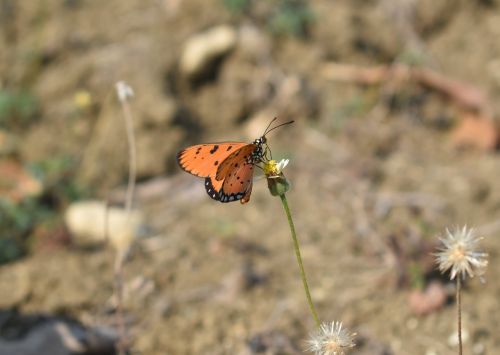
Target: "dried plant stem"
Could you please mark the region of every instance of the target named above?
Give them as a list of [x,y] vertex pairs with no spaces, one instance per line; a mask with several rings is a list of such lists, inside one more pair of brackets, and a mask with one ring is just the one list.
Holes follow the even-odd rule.
[[125,355],[128,347],[128,341],[127,330],[125,321],[124,317],[123,302],[123,279],[124,265],[123,258],[121,251],[119,251],[116,257],[116,261],[114,275],[115,285],[116,303],[117,301],[116,310],[116,318],[119,334],[119,338],[116,345],[117,351],[119,355]]
[[282,204],[286,214],[288,221],[293,241],[293,244],[297,261],[299,268],[301,277],[307,300],[311,313],[318,328],[321,326],[321,323],[318,316],[311,298],[310,292],[305,271],[302,260],[299,243],[297,238],[295,229],[293,221],[291,214],[285,194],[281,194],[280,196]]
[[482,238],[477,237],[472,229],[465,226],[460,228],[457,227],[453,230],[446,229],[446,235],[439,238],[441,245],[437,248],[438,252],[434,254],[436,257],[436,261],[441,272],[450,272],[450,280],[456,279],[456,294],[457,316],[457,334],[459,350],[459,355],[463,354],[461,307],[461,296],[462,282],[467,276],[472,277],[477,276],[481,277],[484,273],[488,264],[488,254],[483,251],[477,246]]
[[459,275],[457,278],[456,296],[457,308],[457,315],[458,335],[459,351],[459,355],[462,355],[462,341],[461,320],[461,279]]
[[133,121],[131,111],[127,101],[122,101],[122,106],[125,122],[129,152],[129,172],[127,189],[126,196],[126,201],[125,208],[127,213],[130,213],[132,207],[132,203],[134,194],[136,177],[136,168],[137,164],[136,159],[136,153],[135,138],[133,128]]
[[[117,305],[116,315],[117,317],[117,323],[119,330],[119,340],[117,344],[117,350],[119,355],[125,355],[129,346],[126,323],[124,316],[123,298],[124,270],[124,264],[128,250],[119,249],[116,256],[114,276],[115,278],[115,289]],[[128,181],[125,206],[126,214],[129,216],[131,212],[136,180],[136,152],[135,137],[133,129],[133,121],[131,111],[127,99],[119,95],[124,117],[128,146],[129,168]]]

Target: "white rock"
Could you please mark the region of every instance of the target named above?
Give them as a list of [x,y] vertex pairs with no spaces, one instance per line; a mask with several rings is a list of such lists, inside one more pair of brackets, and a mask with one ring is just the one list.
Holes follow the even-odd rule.
[[211,64],[212,60],[225,54],[235,47],[237,39],[237,33],[232,27],[225,25],[221,25],[194,36],[187,40],[180,61],[180,69],[182,73],[188,76],[194,76],[203,72]]
[[478,355],[482,355],[486,353],[486,348],[484,344],[482,343],[475,343],[472,348],[472,350],[473,354]]
[[142,213],[136,210],[127,213],[124,208],[110,207],[106,207],[106,203],[99,201],[84,201],[71,204],[65,214],[65,221],[68,228],[77,243],[85,244],[94,242],[103,242],[108,238],[112,245],[118,249],[127,249],[133,241],[146,227]]
[[261,60],[266,58],[270,56],[271,49],[272,45],[270,40],[266,33],[255,26],[247,24],[241,26],[239,33],[239,41],[238,46],[241,51],[247,56],[254,59]]

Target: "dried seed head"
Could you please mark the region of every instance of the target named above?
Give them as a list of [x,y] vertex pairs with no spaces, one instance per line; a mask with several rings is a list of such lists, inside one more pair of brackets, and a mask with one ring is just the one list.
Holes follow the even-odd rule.
[[452,280],[458,275],[464,278],[468,275],[470,277],[478,276],[481,277],[485,272],[488,262],[487,258],[488,254],[483,252],[478,249],[478,244],[481,239],[475,236],[473,231],[465,226],[462,228],[456,228],[454,231],[446,230],[446,236],[438,238],[442,244],[435,255],[440,271],[443,273],[450,270],[450,279]]
[[118,97],[121,102],[125,102],[126,101],[134,96],[134,92],[133,90],[126,82],[122,81],[118,81],[115,85],[115,88],[117,92]]
[[355,346],[354,340],[355,333],[350,333],[347,329],[342,327],[342,323],[334,321],[330,323],[322,323],[318,330],[310,335],[310,338],[307,342],[308,346],[306,350],[312,352],[316,355],[344,355],[347,351]]

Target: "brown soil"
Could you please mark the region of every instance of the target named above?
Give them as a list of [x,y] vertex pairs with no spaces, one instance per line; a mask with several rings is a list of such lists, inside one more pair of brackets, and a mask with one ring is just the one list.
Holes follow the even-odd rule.
[[[446,227],[475,226],[491,259],[485,285],[474,279],[466,284],[463,295],[463,323],[468,337],[463,349],[466,354],[500,354],[500,337],[497,332],[500,283],[492,273],[498,269],[500,201],[500,156],[494,151],[459,149],[449,136],[464,114],[462,109],[435,91],[407,82],[363,87],[327,79],[322,68],[331,61],[367,66],[399,62],[424,65],[486,92],[492,118],[500,109],[500,1],[311,1],[315,19],[304,38],[271,35],[265,21],[273,6],[256,5],[250,14],[231,15],[220,1],[59,1],[24,2],[0,0],[0,89],[28,88],[41,103],[36,121],[5,130],[19,140],[14,155],[25,163],[68,154],[79,159],[77,180],[103,198],[127,178],[126,140],[120,110],[113,95],[115,81],[125,80],[136,90],[133,104],[138,144],[139,168],[138,207],[144,210],[156,235],[139,241],[126,266],[127,298],[125,304],[134,354],[301,354],[308,334],[314,327],[303,293],[287,224],[279,200],[269,195],[265,181],[256,181],[250,204],[220,204],[207,198],[201,180],[180,172],[174,161],[179,148],[198,142],[255,138],[274,115],[297,122],[269,136],[274,156],[292,159],[285,172],[294,188],[287,194],[295,221],[313,297],[322,321],[340,320],[358,334],[353,354],[457,354],[457,348],[448,344],[456,326],[452,287],[448,304],[426,316],[413,315],[407,299],[416,286],[440,278],[431,267],[436,238]],[[53,252],[40,252],[0,268],[0,308],[32,313],[66,314],[90,325],[113,324],[113,253],[110,249],[74,247]],[[179,74],[178,63],[185,39],[216,24],[229,24],[246,33],[236,49],[220,62],[212,78],[193,84]],[[74,98],[79,89],[89,92],[93,101],[90,106],[79,107]]]

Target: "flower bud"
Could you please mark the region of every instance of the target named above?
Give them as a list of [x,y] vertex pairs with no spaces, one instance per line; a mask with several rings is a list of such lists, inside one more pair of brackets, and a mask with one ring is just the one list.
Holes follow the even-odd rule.
[[283,173],[278,174],[280,175],[267,176],[267,180],[268,186],[270,193],[274,196],[280,196],[285,194],[290,188],[290,184],[288,180],[286,178]]

